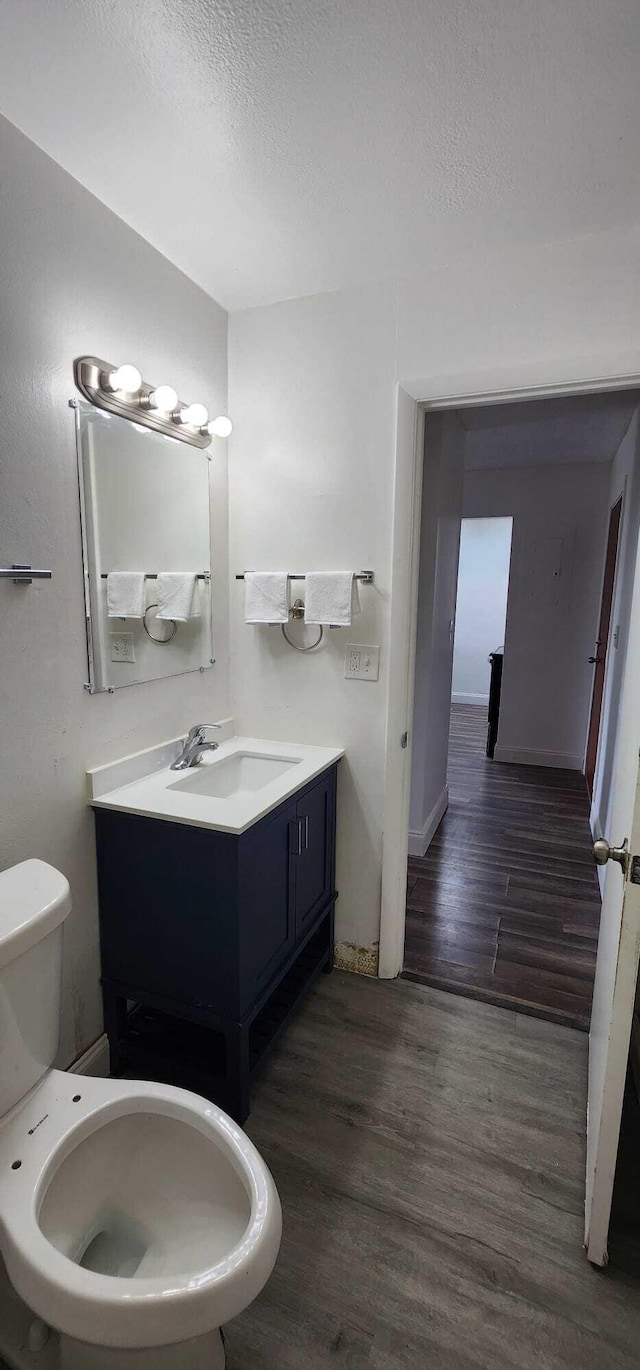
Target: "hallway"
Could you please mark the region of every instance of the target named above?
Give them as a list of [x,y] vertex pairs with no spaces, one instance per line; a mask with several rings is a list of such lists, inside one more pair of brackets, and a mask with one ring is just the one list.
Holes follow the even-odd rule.
[[404,977],[588,1031],[600,912],[599,888],[592,856],[585,782],[579,772],[495,763],[485,758],[486,712],[476,706],[452,705],[448,769],[449,807],[424,858],[409,857]]

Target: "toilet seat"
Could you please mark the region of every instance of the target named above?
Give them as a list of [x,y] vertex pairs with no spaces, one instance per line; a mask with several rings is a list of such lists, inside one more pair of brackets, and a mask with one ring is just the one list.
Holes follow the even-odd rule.
[[0,1123],[0,1247],[13,1285],[32,1311],[71,1338],[109,1347],[157,1347],[203,1335],[236,1315],[258,1295],[273,1269],[281,1238],[281,1208],[274,1182],[254,1145],[226,1114],[212,1103],[190,1092],[157,1083],[98,1079],[51,1070]]

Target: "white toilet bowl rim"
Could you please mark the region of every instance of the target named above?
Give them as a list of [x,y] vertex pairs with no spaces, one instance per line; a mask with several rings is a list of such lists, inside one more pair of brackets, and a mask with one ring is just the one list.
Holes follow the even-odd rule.
[[[206,1332],[241,1311],[255,1297],[270,1275],[280,1245],[281,1209],[270,1172],[250,1140],[222,1110],[208,1100],[186,1091],[155,1083],[95,1080],[53,1071],[49,1075],[65,1081],[67,1096],[74,1083],[82,1088],[82,1110],[73,1113],[73,1121],[66,1127],[58,1121],[57,1141],[53,1145],[44,1128],[28,1161],[9,1176],[5,1165],[0,1192],[0,1244],[12,1282],[34,1311],[70,1336],[112,1346],[161,1345]],[[115,1119],[140,1112],[162,1115],[197,1130],[214,1142],[246,1187],[251,1211],[243,1237],[222,1259],[196,1274],[133,1278],[101,1275],[80,1267],[56,1248],[42,1232],[38,1219],[43,1197],[63,1162],[79,1144]]]

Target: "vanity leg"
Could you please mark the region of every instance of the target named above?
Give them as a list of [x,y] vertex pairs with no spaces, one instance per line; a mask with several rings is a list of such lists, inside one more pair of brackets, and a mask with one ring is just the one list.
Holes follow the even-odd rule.
[[328,958],[323,967],[323,973],[328,975],[332,973],[334,966],[334,959],[335,937],[334,933],[335,919],[335,906],[333,906],[329,916],[329,951]]
[[105,1031],[108,1036],[110,1060],[110,1075],[115,1078],[122,1075],[124,1067],[124,1062],[118,1050],[118,1043],[126,1035],[127,1019],[127,1000],[120,995],[107,984],[103,984],[103,1004]]
[[226,1078],[228,1110],[238,1124],[243,1125],[249,1114],[249,1028],[240,1024],[229,1024],[227,1028],[226,1043]]

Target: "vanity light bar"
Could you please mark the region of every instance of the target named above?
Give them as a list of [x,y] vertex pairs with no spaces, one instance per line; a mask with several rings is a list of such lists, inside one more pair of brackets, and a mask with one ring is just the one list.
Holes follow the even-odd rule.
[[74,361],[74,377],[76,385],[84,397],[97,407],[134,421],[137,425],[146,427],[201,449],[208,447],[214,436],[225,437],[233,430],[229,419],[221,415],[210,422],[207,408],[200,403],[186,404],[179,399],[176,391],[169,385],[152,386],[142,380],[141,374],[136,367],[128,363],[115,367],[110,363],[95,357],[85,356]]

